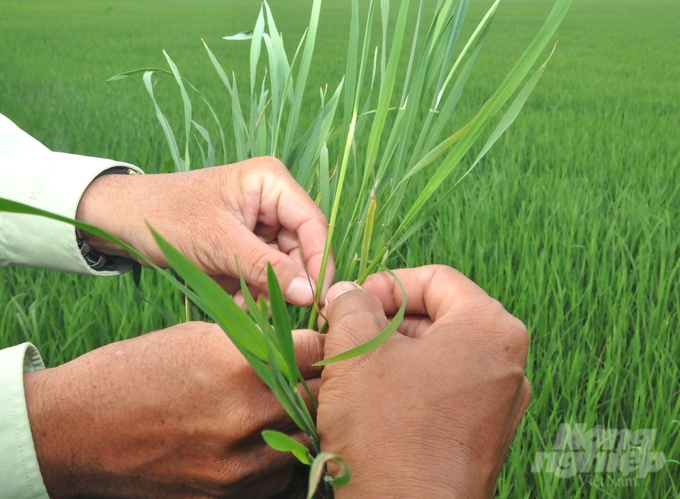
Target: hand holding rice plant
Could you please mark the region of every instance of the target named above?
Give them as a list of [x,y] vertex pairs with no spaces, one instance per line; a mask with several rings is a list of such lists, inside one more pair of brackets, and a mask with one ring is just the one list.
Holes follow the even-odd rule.
[[[306,190],[320,208],[303,203],[315,222],[310,230],[294,207],[286,216],[276,206],[284,191],[272,191],[273,206],[253,208],[268,197],[258,197],[267,181],[247,193],[246,200],[229,214],[241,213],[223,226],[237,231],[248,244],[242,263],[236,250],[221,240],[211,241],[198,253],[192,253],[192,242],[177,249],[172,224],[152,232],[157,246],[118,242],[128,254],[151,266],[169,264],[182,277],[182,283],[165,271],[164,275],[221,327],[300,428],[310,437],[313,451],[308,454],[281,433],[264,434],[271,446],[293,453],[301,462],[311,465],[309,497],[314,493],[325,466],[334,461],[342,464],[339,476],[323,478],[327,487],[347,484],[350,471],[341,455],[324,453],[316,426],[301,393],[311,393],[296,363],[291,333],[295,325],[306,322],[309,328],[317,327],[318,307],[333,276],[333,253],[339,279],[362,282],[389,262],[389,257],[427,222],[425,207],[439,196],[438,190],[465,161],[472,148],[513,95],[513,101],[478,154],[449,184],[452,190],[472,171],[517,116],[546,67],[544,63],[517,92],[563,19],[572,0],[558,0],[546,23],[499,87],[475,116],[466,117],[467,124],[449,136],[447,129],[499,5],[496,0],[460,51],[456,46],[470,0],[440,0],[428,27],[424,16],[424,2],[420,2],[400,96],[394,96],[406,34],[409,0],[402,0],[392,36],[388,38],[390,1],[381,0],[382,42],[374,51],[371,46],[376,1],[369,0],[362,44],[358,0],[353,0],[346,75],[331,95],[322,89],[319,111],[304,127],[299,117],[317,32],[321,0],[314,0],[309,27],[290,62],[269,6],[265,2],[252,32],[226,37],[229,41],[250,40],[250,92],[242,102],[235,75],[230,78],[206,44],[207,53],[230,97],[236,161],[266,155],[281,158],[297,181],[284,184],[302,199]],[[203,166],[213,166],[219,153],[208,127],[194,121],[189,89],[209,108],[222,144],[224,163],[229,162],[221,117],[204,95],[183,78],[168,53],[164,53],[171,71],[145,68],[112,77],[112,81],[140,72],[164,132],[178,173],[191,169],[198,148]],[[154,73],[171,75],[179,87],[184,109],[184,148],[182,153],[170,123],[161,110],[154,93]],[[335,354],[323,362],[330,363],[367,353],[390,341],[408,306],[404,298],[397,310],[387,307],[395,318],[363,344],[346,345],[352,350],[330,349]],[[219,279],[222,288],[208,275],[222,276],[213,260],[218,254],[234,278],[242,265],[239,296],[249,311],[247,315],[224,290],[235,291],[236,281]],[[404,194],[418,174],[428,176],[424,188],[411,206],[403,206]],[[315,304],[295,324],[283,298],[301,305]],[[261,81],[257,74],[263,46],[268,54],[267,72]],[[82,228],[103,237],[107,234],[82,224]],[[335,118],[342,97],[342,120]],[[301,268],[310,276],[305,287]],[[521,413],[525,405],[509,404]],[[258,296],[266,291],[270,304]],[[404,297],[410,289],[399,286]],[[329,222],[326,234],[323,214]]]
[[[525,79],[568,10],[571,0],[558,0],[540,32],[492,96],[463,128],[446,137],[447,126],[460,100],[468,78],[480,52],[501,0],[496,0],[456,56],[456,46],[470,0],[440,0],[428,28],[424,17],[424,2],[420,2],[400,98],[394,94],[406,31],[409,0],[402,0],[390,42],[388,35],[390,1],[379,1],[382,24],[382,44],[371,51],[371,33],[376,2],[369,0],[363,40],[360,44],[359,1],[353,0],[346,75],[330,98],[322,91],[319,111],[306,130],[301,128],[299,117],[317,32],[321,0],[314,0],[309,27],[290,63],[268,3],[264,2],[253,31],[224,38],[231,41],[250,40],[250,94],[242,104],[235,75],[231,79],[206,44],[209,58],[230,95],[237,159],[264,154],[280,157],[328,218],[329,226],[318,274],[312,277],[323,283],[333,271],[331,252],[334,248],[338,279],[362,281],[387,263],[390,253],[396,251],[426,223],[425,207],[465,158],[470,150]],[[169,55],[165,53],[171,71],[144,69],[118,75],[115,80],[141,71],[179,171],[190,166],[190,141],[192,125],[202,135],[208,155],[200,147],[205,166],[210,166],[215,149],[207,129],[192,120],[192,107],[186,88],[195,88],[183,79]],[[177,141],[153,94],[152,74],[171,74],[180,87],[185,109],[185,156],[181,158]],[[547,59],[518,93],[475,160],[460,173],[450,189],[455,188],[480,162],[491,147],[515,120],[546,67]],[[403,318],[405,300],[392,323],[380,334],[347,352],[342,352],[325,362],[344,360],[371,351],[388,340]],[[290,316],[284,307],[271,305],[274,327],[268,344],[270,361],[276,360],[276,334],[283,334],[277,322],[289,331]],[[403,206],[404,194],[416,176],[427,174],[429,179],[411,207]],[[254,320],[264,332],[269,330],[263,303],[259,309],[243,284],[242,291]],[[258,64],[264,46],[268,55],[268,75],[264,76],[259,94],[256,90]],[[221,137],[225,137],[219,116],[201,93],[197,94],[210,108]],[[316,327],[318,308],[312,308],[306,321],[309,328]],[[342,123],[335,124],[335,114],[344,91]],[[323,287],[318,285],[314,302],[321,303]],[[292,386],[296,379],[293,372],[287,383]],[[319,477],[313,464],[311,477]],[[310,496],[316,487],[310,480]],[[348,202],[348,191],[354,194]]]
[[322,451],[342,455],[355,472],[349,483],[336,491],[336,498],[391,497],[417,498],[492,497],[501,464],[529,402],[530,390],[524,371],[529,338],[525,326],[469,279],[449,267],[434,265],[393,271],[404,286],[405,296],[391,274],[386,272],[368,276],[361,290],[347,283],[336,284],[328,293],[329,306],[324,310],[330,325],[324,347],[326,359],[368,341],[386,327],[389,317],[395,316],[405,301],[407,318],[384,346],[363,357],[327,365],[323,372],[319,396],[318,423]]
[[[260,434],[263,428],[273,428],[307,444],[306,436],[290,418],[269,388],[263,383],[234,345],[214,323],[190,322],[102,347],[59,367],[30,373],[25,378],[26,397],[41,474],[51,498],[80,497],[133,497],[139,499],[202,497],[269,497],[285,488],[296,459],[267,447]],[[313,394],[318,394],[320,369],[312,365],[323,356],[322,338],[310,331],[297,331],[293,336],[298,365]]]
[[[312,305],[313,293],[309,281],[316,288],[327,231],[325,216],[277,159],[262,157],[223,167],[168,175],[106,175],[98,178],[85,191],[78,208],[78,219],[101,228],[123,240],[159,266],[167,266],[167,261],[145,224],[150,224],[231,294],[240,289],[239,272],[256,293],[265,293],[267,286],[267,264],[272,263],[288,302],[304,306]],[[103,253],[130,256],[127,252],[103,239],[85,233],[88,243]],[[332,282],[334,270],[332,260],[326,278],[326,287]],[[119,215],[111,218],[110,210],[115,204]]]

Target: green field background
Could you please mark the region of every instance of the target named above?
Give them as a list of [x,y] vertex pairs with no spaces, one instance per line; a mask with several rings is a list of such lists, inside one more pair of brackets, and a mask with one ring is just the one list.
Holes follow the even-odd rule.
[[[496,495],[506,498],[680,498],[680,342],[679,338],[680,262],[680,3],[676,0],[576,0],[557,35],[559,45],[551,63],[519,119],[475,171],[449,198],[443,200],[424,228],[392,260],[393,266],[445,263],[463,271],[526,323],[532,338],[528,369],[534,397],[504,466]],[[0,4],[0,111],[54,150],[112,158],[137,164],[150,173],[172,170],[169,152],[140,77],[107,84],[107,78],[119,72],[146,66],[166,67],[161,50],[166,49],[186,76],[223,110],[227,97],[199,41],[204,38],[226,68],[233,69],[245,89],[248,43],[223,41],[220,37],[253,27],[260,2],[247,0],[150,1],[108,0],[55,1],[3,0]],[[58,365],[98,346],[166,326],[157,312],[136,297],[131,277],[109,278],[80,277],[24,268],[0,268],[0,348],[28,340],[38,345],[48,365]],[[582,423],[589,427],[657,430],[652,450],[667,455],[665,468],[644,478],[619,473],[562,478],[530,470],[537,452],[550,451],[560,423]],[[503,2],[451,129],[469,119],[496,87],[540,27],[552,5],[545,0],[507,0]],[[344,72],[349,15],[348,0],[325,0],[323,5],[318,46],[310,78],[308,116],[317,108],[316,90],[327,83],[334,89]],[[271,5],[289,48],[296,45],[308,19],[311,0],[271,0]],[[145,295],[180,318],[183,305],[177,295],[147,271],[141,281]],[[157,84],[160,103],[179,131],[181,101],[170,79]],[[471,2],[467,31],[492,2],[486,0]],[[198,116],[207,123],[206,111],[197,109]]]

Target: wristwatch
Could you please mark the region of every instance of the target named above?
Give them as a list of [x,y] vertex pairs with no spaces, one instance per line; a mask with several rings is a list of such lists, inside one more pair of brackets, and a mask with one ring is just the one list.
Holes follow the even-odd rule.
[[[76,237],[79,250],[82,256],[92,270],[100,271],[113,270],[118,260],[122,257],[103,254],[91,247],[84,239],[80,229],[76,227]],[[104,171],[95,177],[95,179],[105,175],[113,174],[130,175],[139,175],[140,173],[128,167],[114,167]]]

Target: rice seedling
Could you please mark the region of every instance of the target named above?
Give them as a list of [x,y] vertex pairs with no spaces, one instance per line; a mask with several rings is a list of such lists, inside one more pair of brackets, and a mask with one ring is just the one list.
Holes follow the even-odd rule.
[[[540,31],[487,102],[456,133],[445,135],[501,1],[496,0],[459,50],[458,41],[470,0],[439,0],[429,23],[425,18],[425,1],[419,3],[404,76],[398,68],[407,44],[408,0],[401,1],[394,26],[389,25],[390,0],[370,0],[364,25],[359,20],[359,0],[353,0],[345,77],[332,92],[321,88],[318,102],[310,105],[305,93],[318,30],[322,0],[314,0],[308,27],[290,60],[269,5],[264,1],[253,30],[225,37],[229,43],[250,40],[250,80],[244,97],[235,75],[230,76],[204,41],[208,58],[229,95],[234,151],[227,154],[224,117],[193,84],[184,78],[168,53],[163,52],[170,69],[142,68],[113,76],[111,82],[139,73],[151,99],[177,171],[214,166],[221,149],[220,164],[268,154],[282,159],[300,184],[310,193],[330,221],[319,279],[322,283],[331,250],[336,261],[338,279],[361,281],[384,266],[390,253],[399,249],[427,220],[425,207],[435,199],[445,199],[452,192],[438,193],[443,182],[454,174],[458,177],[452,189],[467,177],[516,118],[543,73],[552,54],[527,78],[566,14],[572,0],[558,0]],[[291,333],[294,325],[273,271],[268,269],[269,307],[263,299],[256,301],[241,282],[248,313],[240,309],[227,294],[157,233],[153,233],[168,261],[183,281],[156,267],[173,285],[222,327],[293,419],[312,441],[311,452],[282,433],[268,431],[262,436],[273,448],[292,453],[303,463],[311,466],[308,497],[312,497],[323,475],[327,495],[349,480],[351,471],[341,457],[321,452],[315,425],[297,386],[305,383],[296,366]],[[154,89],[157,76],[170,76],[179,87],[184,113],[183,133],[177,135],[156,99]],[[395,331],[403,315],[404,305],[385,331],[370,342],[330,359],[326,363],[352,358],[378,347]],[[56,218],[110,239],[103,231],[1,199],[0,209]],[[192,94],[206,106],[214,122],[208,126],[194,121]],[[404,206],[405,194],[418,175],[429,179],[411,205]],[[468,154],[512,99],[476,157],[470,162]],[[342,463],[345,472],[334,478],[324,474],[324,465],[330,458]],[[312,307],[297,319],[311,328],[316,327],[318,310]],[[378,12],[382,31],[379,46],[372,47],[372,33]],[[309,123],[302,123],[300,110],[318,107]],[[147,264],[153,265],[132,249],[116,241]],[[316,298],[320,302],[322,289],[319,285]],[[263,46],[268,60],[262,64]]]

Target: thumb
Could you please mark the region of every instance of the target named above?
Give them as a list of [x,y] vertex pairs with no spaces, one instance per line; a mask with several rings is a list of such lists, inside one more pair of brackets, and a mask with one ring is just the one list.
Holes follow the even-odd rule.
[[302,306],[307,306],[313,303],[315,290],[313,283],[311,287],[303,269],[289,256],[259,239],[256,235],[246,229],[239,234],[239,244],[236,252],[240,262],[240,270],[245,280],[248,284],[256,287],[261,290],[267,290],[267,272],[268,264],[271,264],[286,299],[290,303]]
[[326,315],[329,326],[325,343],[324,354],[325,358],[329,358],[362,344],[379,334],[388,324],[381,302],[376,296],[367,292],[357,285],[350,282],[341,282],[334,285],[329,289],[326,301]]

